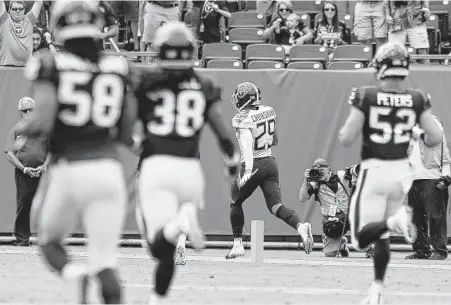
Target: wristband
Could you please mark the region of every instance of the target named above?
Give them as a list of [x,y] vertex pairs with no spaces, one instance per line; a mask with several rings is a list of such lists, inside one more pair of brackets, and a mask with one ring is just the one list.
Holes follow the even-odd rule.
[[26,173],[26,167],[24,167],[22,171],[25,175]]

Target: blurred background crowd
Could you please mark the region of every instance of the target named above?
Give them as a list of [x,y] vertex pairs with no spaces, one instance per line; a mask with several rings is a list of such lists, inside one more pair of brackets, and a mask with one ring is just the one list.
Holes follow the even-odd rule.
[[[367,54],[363,57],[370,59],[378,46],[387,41],[396,41],[408,46],[410,52],[418,54],[448,54],[451,50],[449,40],[449,8],[448,1],[395,1],[388,0],[372,1],[359,0],[327,1],[291,1],[287,0],[269,1],[243,1],[239,0],[219,1],[202,1],[190,0],[168,1],[99,1],[99,9],[106,17],[105,31],[98,40],[102,48],[115,51],[152,51],[152,42],[157,28],[167,21],[182,20],[189,24],[196,36],[198,49],[195,59],[205,59],[204,46],[213,43],[222,43],[237,44],[243,53],[240,59],[246,58],[245,52],[249,45],[262,44],[272,44],[280,47],[287,56],[293,46],[306,45],[319,45],[326,54],[326,62],[333,61],[335,50],[341,46],[365,45]],[[52,30],[49,25],[51,1],[0,1],[0,6],[4,4],[5,10],[0,10],[0,66],[24,66],[31,54],[45,49],[56,50],[61,46],[53,39]],[[258,51],[269,54],[273,50],[267,47]],[[217,57],[226,57],[222,46]],[[133,60],[140,61],[144,59],[140,56],[134,56]],[[342,49],[349,53],[353,51],[352,47]]]

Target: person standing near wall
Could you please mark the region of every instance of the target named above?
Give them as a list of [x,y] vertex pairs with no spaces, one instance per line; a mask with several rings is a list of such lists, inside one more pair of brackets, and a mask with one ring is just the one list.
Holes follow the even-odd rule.
[[16,245],[21,246],[29,246],[30,230],[30,213],[32,202],[38,186],[41,174],[46,170],[51,157],[47,154],[48,150],[48,143],[46,137],[30,138],[26,139],[25,145],[18,151],[13,151],[13,146],[16,140],[22,136],[15,131],[17,126],[27,120],[35,107],[34,100],[28,97],[23,97],[19,102],[18,109],[20,113],[21,119],[11,130],[8,137],[5,150],[8,161],[15,167],[15,178],[16,190],[17,208],[14,232],[16,240]]
[[[418,171],[412,186],[408,194],[408,203],[413,209],[413,221],[417,229],[417,238],[413,245],[414,253],[406,257],[406,259],[420,259],[443,260],[448,257],[447,248],[447,226],[446,213],[449,195],[448,188],[451,182],[451,174],[450,167],[451,159],[445,136],[443,136],[442,142],[433,146],[429,145],[422,140],[416,141],[411,140],[408,151],[409,156],[413,164],[416,165]],[[441,128],[442,124],[437,117],[434,117]]]

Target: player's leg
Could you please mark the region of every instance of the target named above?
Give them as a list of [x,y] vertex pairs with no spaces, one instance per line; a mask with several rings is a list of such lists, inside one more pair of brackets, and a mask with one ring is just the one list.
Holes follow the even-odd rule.
[[264,174],[265,175],[261,181],[260,186],[264,195],[266,204],[269,211],[278,218],[280,219],[297,231],[300,235],[303,241],[304,249],[307,254],[311,253],[313,248],[314,243],[312,234],[311,225],[308,223],[302,223],[300,219],[294,210],[285,206],[282,202],[279,177],[279,173],[275,159],[272,157],[260,160],[261,164],[260,167],[265,171]]
[[[80,304],[84,304],[87,302],[86,297],[86,290],[88,282],[88,273],[86,268],[79,264],[72,262],[69,258],[65,249],[62,244],[63,240],[76,228],[79,218],[81,206],[76,202],[72,201],[73,176],[71,172],[71,165],[62,164],[54,164],[41,180],[37,196],[34,203],[38,208],[34,210],[38,231],[39,246],[46,262],[63,280],[72,285],[74,296]],[[43,202],[36,202],[41,199]]]
[[125,218],[127,201],[126,194],[126,190],[122,167],[119,162],[111,160],[100,161],[97,167],[94,163],[89,167],[76,169],[85,172],[91,172],[91,179],[84,179],[85,185],[84,189],[92,188],[91,195],[86,199],[89,199],[84,208],[82,214],[83,223],[88,239],[87,249],[90,274],[100,282],[100,294],[103,298],[105,304],[120,304],[123,302],[122,297],[122,290],[117,270],[117,251],[118,243],[123,227]]
[[[245,200],[250,197],[255,190],[258,186],[262,175],[260,169],[256,166],[257,172],[240,188],[238,184],[238,179],[234,180],[231,187],[231,197],[232,201],[230,204],[230,220],[234,239],[232,248],[225,258],[228,259],[233,259],[237,257],[242,257],[245,253],[244,247],[242,243],[242,233],[245,221],[243,208],[242,206]],[[244,169],[242,166],[240,176],[244,173]]]

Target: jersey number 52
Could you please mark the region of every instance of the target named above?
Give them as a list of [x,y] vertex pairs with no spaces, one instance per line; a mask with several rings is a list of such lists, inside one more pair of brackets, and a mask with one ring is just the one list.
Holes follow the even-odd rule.
[[[410,134],[411,129],[416,125],[416,113],[411,109],[401,108],[403,109],[395,109],[384,107],[373,107],[370,108],[369,125],[370,128],[380,131],[382,133],[373,133],[369,136],[374,143],[383,144],[388,144],[391,140],[395,144],[403,144],[409,142],[411,137]],[[384,120],[382,116],[390,116],[394,110],[395,116],[405,121],[404,122],[392,123]]]
[[147,126],[149,132],[158,136],[166,136],[174,132],[181,137],[190,137],[192,136],[201,129],[204,123],[204,113],[206,106],[206,100],[204,95],[201,91],[195,90],[185,90],[181,91],[176,95],[173,91],[165,89],[151,94],[150,98],[153,100],[160,100],[161,104],[155,107],[155,115],[160,118],[160,122],[154,121],[150,121]]
[[[78,72],[72,71],[70,72],[62,72],[60,75],[58,98],[60,103],[73,107],[70,109],[65,109],[59,113],[59,119],[66,125],[79,127],[87,124],[90,120],[97,126],[103,128],[110,128],[116,125],[120,117],[124,98],[124,83],[120,76],[113,74],[102,74],[96,75],[86,72]],[[87,85],[92,79],[92,93],[85,89],[79,88]]]

